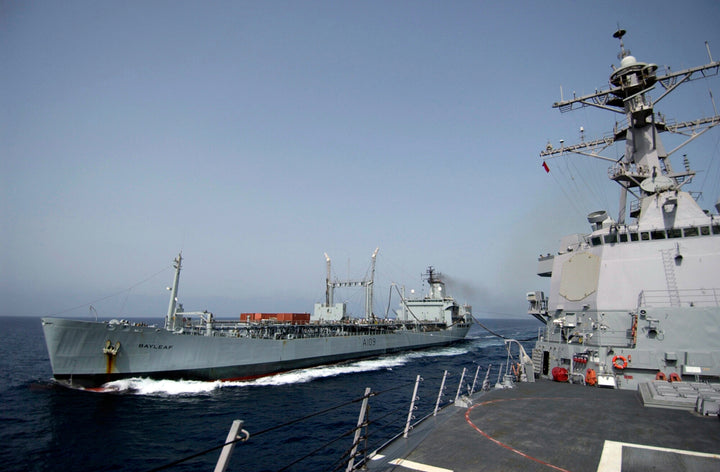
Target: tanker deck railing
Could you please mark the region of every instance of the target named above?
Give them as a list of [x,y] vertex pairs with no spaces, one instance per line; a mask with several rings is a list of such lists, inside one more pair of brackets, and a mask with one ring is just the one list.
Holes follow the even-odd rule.
[[[310,323],[274,322],[266,321],[258,323],[239,322],[232,320],[212,320],[212,336],[237,338],[270,339],[318,338],[333,337],[368,336],[393,334],[407,330],[412,331],[419,326],[415,323],[396,324],[386,323],[373,324],[337,323],[320,324]],[[187,335],[207,336],[207,322],[192,323],[189,319],[178,334]],[[439,332],[446,326],[441,322],[430,322],[419,325],[420,330],[424,332]]]

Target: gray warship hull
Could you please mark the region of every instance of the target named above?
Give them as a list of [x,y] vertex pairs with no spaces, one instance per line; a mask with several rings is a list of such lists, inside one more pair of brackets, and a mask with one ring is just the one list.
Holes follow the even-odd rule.
[[[388,329],[368,326],[348,333],[320,337],[265,339],[241,337],[189,334],[125,322],[113,323],[50,318],[42,318],[42,324],[55,379],[80,387],[95,388],[109,381],[133,377],[197,380],[234,380],[251,379],[296,369],[382,355],[401,351],[447,345],[464,339],[471,324],[461,323],[442,330],[426,332],[410,329]],[[111,346],[119,345],[116,355],[104,351],[108,341]],[[324,325],[340,329],[341,325]]]

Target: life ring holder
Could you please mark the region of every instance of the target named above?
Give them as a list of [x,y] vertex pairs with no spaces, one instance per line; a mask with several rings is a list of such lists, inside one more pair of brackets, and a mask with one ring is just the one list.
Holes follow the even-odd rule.
[[[612,362],[613,365],[616,369],[623,370],[627,367],[628,364],[626,358],[622,356],[618,355],[617,355],[613,357]],[[618,363],[618,360],[622,362],[623,363]]]
[[669,375],[669,381],[672,382],[680,382],[682,381],[680,376],[678,373],[674,372]]
[[658,371],[656,375],[655,380],[665,381],[667,378],[664,372],[660,371]]

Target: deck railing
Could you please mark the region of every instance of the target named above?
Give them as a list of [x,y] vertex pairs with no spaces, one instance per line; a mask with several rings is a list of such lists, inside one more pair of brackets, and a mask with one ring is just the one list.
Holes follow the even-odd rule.
[[662,290],[644,290],[639,293],[638,298],[638,308],[647,307],[690,307],[694,306],[703,307],[715,307],[720,306],[720,288],[709,288],[707,289]]

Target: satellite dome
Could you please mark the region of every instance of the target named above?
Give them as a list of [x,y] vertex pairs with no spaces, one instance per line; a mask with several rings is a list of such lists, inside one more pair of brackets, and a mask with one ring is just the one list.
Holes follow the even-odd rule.
[[637,63],[637,61],[635,57],[631,55],[628,55],[621,60],[620,67],[623,68],[633,65]]

